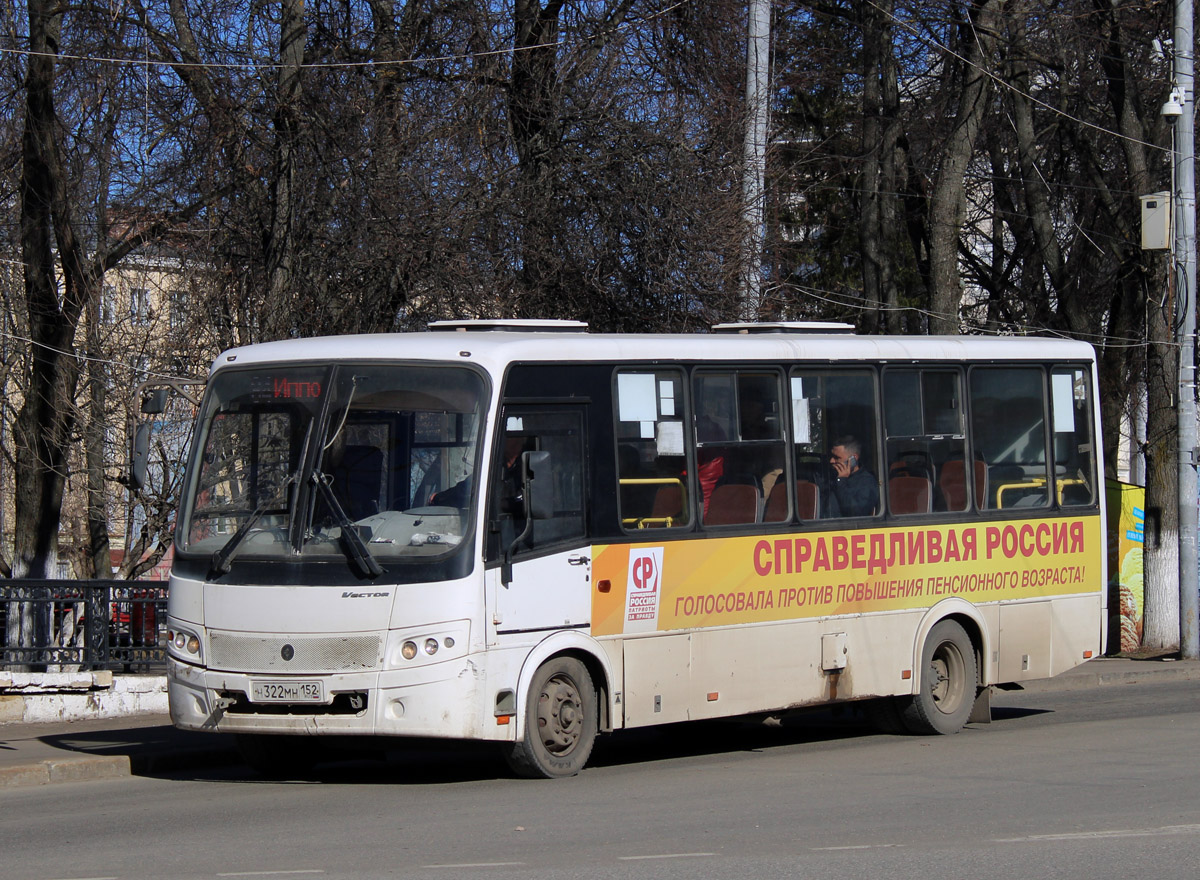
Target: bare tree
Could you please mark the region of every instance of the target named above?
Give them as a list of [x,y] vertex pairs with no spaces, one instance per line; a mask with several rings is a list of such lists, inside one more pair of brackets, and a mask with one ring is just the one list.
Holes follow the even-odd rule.
[[[88,573],[109,571],[101,439],[106,431],[103,380],[91,367],[82,398],[88,407],[82,418],[79,403],[85,356],[97,354],[90,326],[79,351],[80,328],[89,314],[94,319],[106,275],[140,249],[196,216],[212,195],[180,184],[184,158],[167,148],[171,160],[148,165],[149,142],[134,148],[129,115],[147,123],[149,114],[128,79],[134,67],[105,60],[125,55],[133,22],[96,6],[67,7],[30,0],[26,10],[29,45],[22,84],[21,150],[16,174],[20,199],[20,252],[24,288],[17,306],[27,346],[22,370],[15,382],[19,402],[12,423],[15,495],[12,575],[46,577],[55,574],[64,494],[75,461],[88,459]],[[8,616],[10,644],[29,644],[34,624],[28,607]],[[114,221],[113,192],[127,200]],[[63,41],[71,41],[73,52],[68,59],[59,56]],[[83,431],[84,455],[72,459]]]
[[[930,258],[929,280],[930,292],[930,330],[935,333],[958,334],[961,324],[959,313],[963,293],[959,268],[960,241],[966,213],[966,172],[972,159],[977,138],[985,117],[991,92],[990,68],[999,24],[1000,0],[973,0],[962,7],[953,59],[946,63],[956,72],[952,82],[958,98],[952,129],[941,150],[938,169],[929,202]],[[953,8],[956,13],[961,10],[956,3]]]
[[907,170],[907,150],[901,127],[898,65],[893,39],[894,0],[880,3],[862,3],[859,7],[863,40],[862,178],[859,235],[862,256],[863,296],[866,302],[879,304],[879,321],[868,321],[865,330],[881,325],[888,333],[900,330],[900,290],[897,276],[901,262],[903,181]]

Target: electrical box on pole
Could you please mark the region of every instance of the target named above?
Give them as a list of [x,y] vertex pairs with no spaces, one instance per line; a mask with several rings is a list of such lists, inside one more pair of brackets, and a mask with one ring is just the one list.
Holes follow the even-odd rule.
[[1141,196],[1141,250],[1169,250],[1172,245],[1172,230],[1171,215],[1172,201],[1170,192],[1160,192]]

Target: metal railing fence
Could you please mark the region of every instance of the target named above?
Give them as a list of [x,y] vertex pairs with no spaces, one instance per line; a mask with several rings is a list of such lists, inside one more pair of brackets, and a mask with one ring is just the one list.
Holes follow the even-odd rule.
[[166,667],[166,583],[122,580],[90,580],[0,579],[0,669],[52,672],[107,670],[140,673],[160,672]]

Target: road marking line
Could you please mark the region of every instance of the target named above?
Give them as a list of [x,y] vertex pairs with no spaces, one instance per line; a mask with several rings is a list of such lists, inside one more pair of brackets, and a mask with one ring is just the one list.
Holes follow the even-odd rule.
[[85,878],[60,878],[60,880],[120,880],[116,877],[87,877]]
[[618,857],[619,860],[625,861],[648,860],[676,859],[677,858],[689,858],[710,857],[715,855],[715,853],[709,852],[693,852],[691,853],[676,853]]
[[810,851],[835,851],[858,850],[863,850],[879,848],[901,848],[905,846],[904,844],[871,844],[869,845],[855,845],[839,846],[817,847],[812,847]]
[[292,870],[283,870],[261,871],[241,872],[219,873],[215,876],[228,878],[239,877],[278,876],[314,874],[323,874],[326,872],[322,869],[294,869]]
[[428,869],[477,868],[496,867],[508,867],[525,866],[524,862],[478,862],[476,863],[431,864],[422,866]]
[[1067,840],[1113,839],[1137,837],[1171,836],[1193,834],[1200,834],[1200,823],[1191,825],[1165,826],[1159,828],[1137,829],[1119,829],[1100,831],[1033,835],[1022,837],[994,839],[997,843]]

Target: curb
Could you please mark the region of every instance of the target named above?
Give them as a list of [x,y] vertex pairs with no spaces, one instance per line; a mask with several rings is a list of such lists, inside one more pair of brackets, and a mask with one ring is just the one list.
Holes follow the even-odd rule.
[[93,756],[87,757],[53,759],[0,769],[0,788],[8,787],[42,785],[64,782],[73,782],[131,776],[131,763],[128,756]]
[[1059,692],[1115,685],[1187,681],[1200,681],[1200,661],[1147,661],[1144,669],[1104,669],[1103,660],[1098,660],[1094,670],[1087,665],[1054,678],[1043,679],[1021,683],[1020,689],[1030,693]]
[[233,746],[223,746],[207,750],[191,750],[181,753],[166,753],[138,755],[87,756],[54,758],[0,769],[0,789],[15,787],[38,786],[51,784],[146,776],[240,764],[243,760]]

